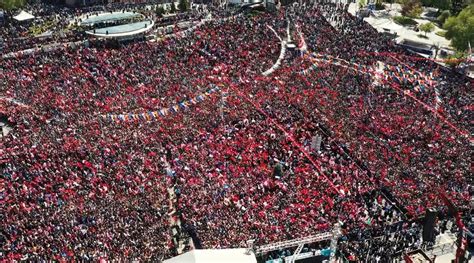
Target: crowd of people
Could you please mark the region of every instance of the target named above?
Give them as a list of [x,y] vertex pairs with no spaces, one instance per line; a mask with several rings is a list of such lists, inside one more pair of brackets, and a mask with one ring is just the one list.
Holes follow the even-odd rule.
[[[346,7],[328,4],[291,6],[276,12],[227,17],[227,13],[214,13],[212,19],[185,36],[177,35],[160,41],[132,43],[115,49],[100,47],[67,47],[0,60],[0,97],[14,100],[0,99],[0,113],[7,117],[13,129],[3,140],[0,150],[0,230],[0,257],[8,259],[78,260],[117,259],[158,260],[176,253],[169,229],[167,190],[172,186],[178,194],[178,212],[183,222],[193,230],[203,248],[243,247],[250,238],[261,244],[305,236],[331,229],[336,222],[341,222],[345,239],[340,246],[341,253],[349,258],[380,257],[385,245],[397,250],[419,246],[415,221],[428,207],[441,209],[445,206],[435,194],[443,190],[461,211],[465,211],[474,192],[465,179],[470,171],[469,136],[455,131],[446,122],[472,134],[469,113],[471,80],[442,69],[430,61],[410,60],[411,55],[377,32],[362,20],[347,13]],[[302,75],[314,62],[304,54],[315,51],[374,68],[377,63],[409,67],[428,75],[436,75],[437,94],[432,87],[417,93],[411,85],[396,86],[373,76],[328,63]],[[217,85],[221,90],[182,111],[153,120],[112,121],[100,117],[105,114],[138,114],[177,105]],[[270,76],[261,76],[276,61],[280,53],[280,39],[287,39],[287,26],[293,40],[308,44],[306,53],[288,52],[281,66]],[[377,236],[396,225],[399,237],[381,238],[383,242],[367,241],[365,235]],[[433,112],[420,105],[420,100],[433,107],[434,95],[441,98],[439,109]],[[330,20],[335,20],[340,26],[333,27]]]
[[12,52],[41,47],[56,42],[72,42],[84,38],[81,32],[77,31],[70,27],[70,22],[80,15],[86,13],[96,11],[104,11],[104,7],[95,6],[82,9],[74,9],[66,7],[47,4],[38,0],[36,2],[27,4],[22,10],[25,10],[36,18],[22,21],[17,21],[13,18],[20,12],[20,9],[10,10],[5,11],[4,23],[0,29],[0,39],[3,45],[0,46],[0,51],[4,54]]
[[134,4],[117,2],[104,5],[75,8],[47,4],[41,1],[33,1],[22,8],[36,18],[23,21],[17,21],[13,18],[21,11],[19,9],[5,11],[4,18],[5,21],[0,28],[0,51],[5,54],[35,48],[43,49],[50,45],[64,44],[74,42],[95,41],[84,33],[85,29],[80,26],[80,21],[84,16],[107,12],[118,12],[129,11],[138,12],[146,17],[155,21],[156,27],[174,25],[184,21],[197,21],[205,18],[209,10],[222,14],[226,11],[219,11],[212,7],[206,7],[203,5],[194,5],[188,12],[175,13],[164,16],[156,13],[157,6],[167,7],[167,12],[169,12],[170,1],[150,1]]

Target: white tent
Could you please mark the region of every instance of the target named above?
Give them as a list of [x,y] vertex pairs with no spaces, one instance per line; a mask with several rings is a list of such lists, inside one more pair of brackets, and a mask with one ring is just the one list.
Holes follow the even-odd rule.
[[183,254],[167,260],[164,260],[164,263],[227,263],[256,263],[257,261],[254,253],[246,254],[247,249],[243,248],[237,248],[235,249],[215,249],[193,250]]
[[33,15],[27,12],[23,11],[22,10],[19,14],[14,17],[13,18],[18,21],[22,21],[29,20],[35,18]]

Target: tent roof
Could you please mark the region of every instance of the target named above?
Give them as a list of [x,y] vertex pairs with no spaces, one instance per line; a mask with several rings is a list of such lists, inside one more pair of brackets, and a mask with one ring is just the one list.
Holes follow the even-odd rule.
[[18,21],[22,21],[29,20],[35,18],[34,16],[29,13],[22,10],[19,14],[14,17],[13,18]]
[[234,249],[215,249],[193,250],[183,254],[170,259],[164,261],[164,263],[223,263],[221,262],[230,263],[256,263],[257,261],[253,253],[249,254],[250,255],[245,254],[246,250],[245,248],[238,248]]

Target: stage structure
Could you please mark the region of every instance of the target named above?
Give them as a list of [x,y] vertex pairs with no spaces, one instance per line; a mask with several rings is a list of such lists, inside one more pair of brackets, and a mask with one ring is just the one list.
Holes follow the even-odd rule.
[[[329,257],[330,261],[333,260],[337,245],[337,241],[341,234],[340,227],[337,223],[332,230],[325,232],[318,233],[314,235],[260,246],[255,246],[255,240],[247,240],[247,248],[223,249],[195,249],[177,256],[163,261],[165,263],[192,263],[190,262],[196,263],[203,262],[207,263],[218,262],[226,262],[230,263],[234,262],[243,263],[257,263],[257,258],[274,251],[297,247],[296,248],[295,252],[291,255],[284,258],[284,261],[293,263],[297,260],[324,255]],[[301,253],[305,245],[317,243],[330,240],[330,248],[316,251]]]
[[257,263],[255,255],[251,254],[247,254],[245,248],[236,248],[234,249],[195,249],[175,257],[163,261],[163,263],[224,263]]
[[299,259],[311,257],[310,253],[304,253],[308,255],[301,254],[305,245],[326,241],[330,241],[330,248],[322,250],[316,252],[311,256],[316,256],[327,253],[330,261],[334,260],[335,253],[337,246],[337,241],[341,235],[341,230],[339,224],[335,224],[332,230],[327,232],[322,232],[314,235],[270,244],[257,247],[253,246],[253,240],[248,241],[249,246],[248,250],[253,251],[256,256],[260,256],[264,255],[273,251],[277,251],[296,247],[296,249],[291,256],[285,258],[285,262],[293,263]]
[[152,19],[148,19],[145,15],[137,12],[130,12],[124,10],[120,12],[114,12],[92,13],[86,14],[78,18],[78,25],[82,27],[86,34],[99,38],[103,38],[123,40],[131,39],[144,36],[146,32],[152,30],[154,26],[154,22]]
[[262,255],[268,253],[272,251],[280,250],[289,248],[294,247],[304,246],[306,244],[315,243],[319,242],[333,239],[333,232],[325,232],[310,236],[301,238],[278,242],[253,248],[255,255]]
[[97,29],[86,31],[87,34],[103,38],[120,38],[133,36],[145,33],[152,29],[155,23],[151,20],[147,20],[149,21],[144,21],[127,24],[108,27]]

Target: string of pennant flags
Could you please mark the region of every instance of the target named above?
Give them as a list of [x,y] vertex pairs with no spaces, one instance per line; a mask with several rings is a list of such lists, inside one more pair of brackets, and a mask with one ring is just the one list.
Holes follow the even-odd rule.
[[401,85],[406,85],[410,84],[413,85],[415,91],[424,92],[426,88],[435,86],[435,81],[420,73],[405,69],[399,66],[384,64],[381,72],[377,72],[374,68],[363,65],[353,62],[351,62],[325,54],[309,53],[303,51],[303,56],[309,57],[309,58],[313,63],[310,67],[301,71],[300,74],[306,75],[310,73],[310,71],[317,69],[321,64],[331,64],[347,68],[363,74],[368,74],[372,75],[376,72],[384,81],[395,82]]
[[[413,84],[415,91],[424,92],[425,88],[433,85],[434,81],[427,78],[416,72],[408,71],[398,66],[384,64],[381,71],[377,72],[374,68],[348,61],[325,54],[311,53],[305,50],[301,50],[303,56],[309,57],[313,64],[308,68],[301,71],[300,73],[306,75],[311,71],[316,69],[323,64],[330,64],[347,68],[363,74],[376,74],[387,81],[396,82],[399,84]],[[104,120],[114,122],[143,121],[154,121],[162,117],[177,113],[203,101],[212,94],[220,91],[221,83],[219,86],[215,85],[210,89],[190,99],[160,110],[137,113],[111,114],[104,114],[99,116]],[[440,103],[440,98],[437,95],[436,99],[436,104]],[[436,87],[435,88],[436,95],[439,93]]]
[[301,50],[302,56],[310,60],[312,64],[309,68],[302,70],[299,74],[307,75],[311,71],[316,69],[323,64],[331,64],[353,70],[359,73],[373,76],[374,75],[387,82],[394,82],[400,85],[406,86],[410,84],[413,88],[414,91],[421,93],[425,92],[426,88],[433,88],[434,92],[434,105],[436,110],[438,110],[442,102],[439,90],[436,83],[437,74],[433,74],[429,77],[418,71],[408,68],[405,69],[398,65],[397,66],[384,64],[379,71],[373,68],[353,62],[351,62],[325,54],[310,53],[305,50]]
[[405,84],[403,85],[412,84],[415,90],[420,92],[424,92],[426,88],[430,87],[434,87],[434,80],[430,79],[425,76],[422,76],[416,72],[414,72],[407,70],[402,70],[399,66],[389,65],[385,64],[383,70],[384,74],[382,75],[385,76],[387,81],[393,81],[399,84]]
[[[412,99],[417,103],[427,110],[433,113],[439,119],[446,124],[456,132],[464,137],[468,138],[471,143],[473,141],[468,132],[459,128],[450,121],[449,119],[438,112],[439,105],[442,101],[440,97],[439,90],[436,85],[432,87],[434,91],[435,95],[435,104],[436,104],[434,108],[419,99],[415,96],[413,96],[409,90],[402,90],[399,86],[395,85],[391,85],[394,89],[402,93],[406,96]],[[372,68],[369,68],[352,62],[352,66],[346,65],[351,63],[345,63],[336,62],[335,64],[343,65],[349,68],[352,67],[353,69],[361,71],[363,73],[377,75],[388,80],[394,80],[393,76],[395,73],[389,75],[388,77]],[[329,56],[325,55],[319,55],[320,56],[326,56],[326,59],[318,59],[318,54],[308,55],[308,52],[302,52],[303,56],[310,59],[313,63],[312,67],[304,71],[301,71],[301,74],[306,74],[310,71],[316,68],[321,64],[314,62],[315,60],[318,62],[325,61],[331,63],[329,60]],[[389,70],[395,69],[396,72],[401,72],[401,70],[398,66],[398,70],[392,66],[390,67],[384,66],[382,71],[385,73]],[[427,80],[429,86],[430,85],[434,84],[436,81],[431,80]],[[361,70],[364,68],[368,70],[365,72]],[[424,91],[424,89],[419,88],[418,91]]]
[[388,52],[358,52],[357,54],[361,55],[370,56],[390,56],[408,58],[411,60],[416,61],[430,61],[434,62],[451,63],[449,62],[455,63],[459,63],[463,62],[468,63],[473,61],[473,58],[469,57],[456,58],[436,59],[431,58],[421,57],[410,55],[406,55],[398,53]]
[[139,113],[112,114],[100,115],[102,119],[113,122],[141,121],[154,121],[160,118],[171,114],[175,114],[180,111],[188,109],[190,106],[195,105],[203,101],[207,98],[212,94],[220,91],[220,87],[216,86],[188,100],[186,100],[170,107],[164,108],[154,111],[150,111]]

